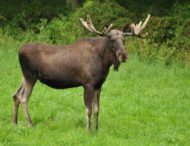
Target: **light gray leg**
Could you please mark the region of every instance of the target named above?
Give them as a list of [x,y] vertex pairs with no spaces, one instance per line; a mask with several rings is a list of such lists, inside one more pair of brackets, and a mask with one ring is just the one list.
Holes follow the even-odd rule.
[[29,126],[32,126],[32,122],[28,111],[28,105],[29,99],[33,89],[33,87],[35,83],[35,82],[28,81],[24,78],[23,77],[23,82],[24,92],[21,98],[20,97],[20,101],[23,107],[25,115],[26,118]]
[[90,130],[91,126],[91,122],[90,122],[92,111],[92,100],[94,96],[94,92],[95,93],[93,88],[91,87],[85,87],[84,92],[84,99],[86,110],[87,124],[87,130]]
[[14,99],[13,98],[14,102],[13,115],[13,124],[17,124],[17,120],[18,110],[20,103],[20,101],[16,98],[18,97],[13,97]]
[[18,109],[20,104],[19,96],[21,96],[21,94],[23,91],[23,82],[22,82],[19,88],[13,96],[14,105],[12,106],[14,106],[13,109],[13,124],[17,124]]
[[98,121],[99,107],[99,100],[101,89],[100,87],[99,90],[98,88],[95,92],[95,95],[93,100],[93,104],[94,118],[94,129],[97,130],[98,130]]
[[20,87],[17,91],[13,96],[14,103],[13,118],[13,123],[16,124],[17,124],[17,119],[19,104],[21,103],[23,107],[24,111],[28,124],[29,125],[30,125],[31,127],[32,123],[28,110],[28,106],[29,98],[31,94],[33,87],[36,81],[37,80],[33,81],[27,81],[23,76],[23,79]]

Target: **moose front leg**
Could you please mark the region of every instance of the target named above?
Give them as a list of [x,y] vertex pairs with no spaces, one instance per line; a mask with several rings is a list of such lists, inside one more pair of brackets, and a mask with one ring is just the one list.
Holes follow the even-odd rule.
[[95,90],[95,95],[93,99],[93,104],[94,118],[94,129],[97,130],[98,130],[98,121],[99,107],[99,100],[101,89],[101,88]]
[[92,100],[94,96],[95,92],[94,88],[90,86],[86,86],[85,88],[84,86],[84,99],[86,110],[87,124],[87,130],[90,130],[91,126],[91,122],[90,122],[92,111]]

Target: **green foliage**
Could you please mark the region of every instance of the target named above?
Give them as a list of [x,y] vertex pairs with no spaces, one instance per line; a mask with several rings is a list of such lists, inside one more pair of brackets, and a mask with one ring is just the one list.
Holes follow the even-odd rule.
[[170,40],[175,37],[175,30],[177,26],[176,24],[178,23],[178,19],[174,17],[163,17],[165,18],[152,17],[150,22],[149,25],[150,31],[149,33],[151,34],[150,38],[151,38],[153,42],[160,44],[165,43],[169,40]]
[[149,13],[153,15],[154,16],[162,17],[171,16],[175,16],[173,17],[179,16],[185,19],[185,18],[189,18],[189,9],[190,5],[189,0],[166,0],[168,1],[162,0],[144,0],[146,1],[140,0],[134,0],[136,1],[128,0],[116,0],[120,5],[121,6],[128,10],[130,13],[134,15],[134,20],[136,20],[136,17],[146,17],[147,13]]
[[7,1],[0,0],[1,3],[0,8],[0,13],[3,17],[1,24],[5,25],[9,24],[8,25],[14,24],[16,26],[20,27],[25,30],[31,27],[30,25],[33,24],[39,23],[41,18],[45,18],[49,20],[49,21],[53,18],[59,15],[60,13],[65,15],[70,12],[65,0],[59,1],[61,0],[56,0],[52,1],[48,0],[23,0],[13,0],[15,1],[9,0],[5,0]]
[[175,1],[155,0],[157,1],[148,0],[145,2],[140,0],[134,1],[124,0],[126,1],[114,0],[78,0],[79,6],[75,11],[68,5],[66,5],[66,1],[62,1],[56,0],[57,1],[41,0],[28,1],[22,0],[18,2],[9,0],[7,1],[2,1],[0,8],[0,20],[1,36],[0,41],[6,40],[6,37],[25,43],[35,41],[53,44],[60,44],[64,45],[73,43],[85,37],[94,37],[96,36],[84,28],[80,23],[79,18],[81,17],[85,20],[87,14],[91,15],[94,24],[97,30],[101,31],[104,25],[113,23],[113,29],[121,29],[126,23],[131,22],[137,23],[141,20],[143,20],[149,12],[152,16],[148,25],[145,31],[149,32],[147,39],[127,38],[126,45],[128,52],[138,54],[142,57],[151,61],[158,60],[168,64],[178,62],[185,62],[186,64],[190,64],[190,25],[189,12],[190,4],[187,0],[179,1]]
[[186,2],[179,4],[181,3],[177,2],[173,5],[172,10],[171,12],[170,10],[170,15],[176,17],[177,16],[182,20],[184,20],[189,19],[190,9],[190,4],[187,0]]
[[[149,24],[146,29],[149,33],[149,34],[148,38],[144,40],[140,39],[132,39],[128,42],[127,47],[129,48],[129,52],[135,52],[140,55],[147,59],[155,60],[160,60],[167,64],[178,62],[186,62],[186,64],[189,64],[190,46],[190,36],[189,38],[190,30],[190,23],[189,19],[184,20],[186,21],[180,21],[182,20],[178,17],[152,17]],[[138,45],[134,47],[134,43],[138,43]]]
[[[106,1],[101,3],[101,2],[94,0],[96,1],[86,1],[83,6],[82,8],[78,9],[77,10],[69,19],[69,23],[68,24],[64,26],[63,32],[64,34],[63,36],[66,43],[71,43],[85,37],[94,36],[96,36],[87,30],[85,29],[84,29],[79,20],[81,18],[86,19],[86,16],[89,15],[92,17],[92,20],[97,30],[101,31],[103,27],[106,23],[108,25],[112,23],[114,24],[113,28],[122,28],[124,23],[126,23],[128,19],[126,18],[129,16],[128,11],[123,8],[122,8],[115,2]],[[70,34],[75,34],[71,36]]]

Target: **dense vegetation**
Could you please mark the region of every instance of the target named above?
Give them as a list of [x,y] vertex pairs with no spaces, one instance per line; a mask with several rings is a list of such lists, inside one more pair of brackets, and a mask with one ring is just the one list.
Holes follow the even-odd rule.
[[74,0],[77,4],[77,6],[73,8],[72,3],[68,3],[68,1],[60,0],[51,1],[49,0],[14,0],[16,1],[8,0],[6,1],[0,0],[0,42],[3,43],[7,38],[17,40],[15,41],[30,42],[36,41],[54,44],[70,44],[82,38],[94,35],[84,30],[79,22],[79,18],[81,17],[85,18],[87,14],[91,15],[97,29],[101,30],[103,25],[113,23],[115,28],[119,29],[129,22],[137,22],[144,19],[150,13],[152,16],[151,20],[146,30],[150,33],[148,39],[128,38],[126,40],[126,46],[130,53],[137,53],[144,58],[148,58],[152,60],[159,60],[167,64],[174,62],[179,62],[189,64],[190,62],[190,36],[189,38],[190,30],[190,2],[187,0],[170,0],[166,2],[165,0],[154,0],[156,1],[148,0],[144,1],[138,0],[134,1],[124,0]]

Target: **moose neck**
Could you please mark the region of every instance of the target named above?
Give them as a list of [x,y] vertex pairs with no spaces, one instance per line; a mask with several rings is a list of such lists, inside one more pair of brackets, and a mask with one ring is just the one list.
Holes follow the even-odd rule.
[[104,37],[103,37],[102,41],[103,40],[102,46],[103,45],[101,48],[103,50],[99,51],[101,52],[101,55],[104,61],[104,63],[107,69],[108,68],[113,64],[114,64],[114,70],[118,70],[118,68],[120,64],[120,63],[116,57],[115,53],[110,49],[110,43],[108,38]]

